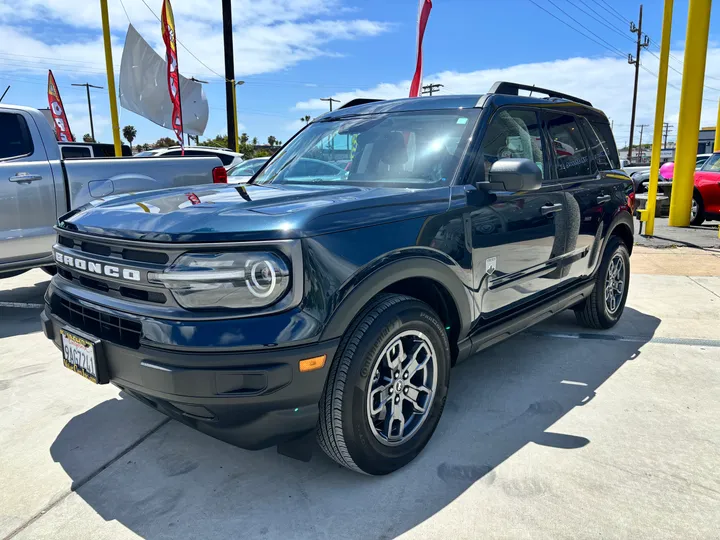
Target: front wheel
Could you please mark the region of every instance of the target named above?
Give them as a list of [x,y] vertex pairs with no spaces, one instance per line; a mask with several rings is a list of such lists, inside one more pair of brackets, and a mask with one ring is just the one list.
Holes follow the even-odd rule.
[[355,471],[373,475],[387,474],[402,467],[414,459],[427,444],[437,425],[443,410],[449,384],[450,350],[444,326],[430,306],[416,299],[402,295],[386,294],[375,298],[356,319],[346,332],[337,351],[320,404],[320,415],[317,437],[323,451],[338,463]]
[[604,252],[602,261],[595,278],[595,284],[590,296],[580,304],[574,308],[578,323],[586,327],[596,329],[607,329],[613,327],[618,321],[623,313],[629,288],[630,270],[630,261],[628,248],[619,237],[613,236],[609,240]]

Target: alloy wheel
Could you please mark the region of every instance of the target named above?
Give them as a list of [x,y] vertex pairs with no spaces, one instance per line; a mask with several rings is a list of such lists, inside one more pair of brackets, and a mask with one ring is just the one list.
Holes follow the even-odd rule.
[[605,282],[605,301],[607,309],[610,314],[617,312],[621,305],[625,288],[626,278],[626,267],[625,262],[621,254],[616,253],[612,258],[608,266]]
[[436,389],[438,374],[437,357],[430,339],[421,331],[409,330],[396,335],[382,351],[374,363],[367,399],[367,417],[371,430],[378,441],[387,446],[398,446],[414,436],[428,417]]

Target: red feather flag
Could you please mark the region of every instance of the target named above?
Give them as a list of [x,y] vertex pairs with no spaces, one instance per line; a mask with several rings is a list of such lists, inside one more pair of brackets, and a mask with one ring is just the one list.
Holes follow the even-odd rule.
[[410,89],[409,97],[418,97],[420,94],[422,82],[423,53],[422,50],[423,38],[432,7],[432,0],[419,0],[418,22],[417,39],[417,46],[416,67]]
[[183,127],[180,90],[175,26],[172,8],[169,0],[163,0],[161,19],[163,40],[166,46],[167,72],[169,93],[173,108],[171,117],[172,127],[177,137],[184,152]]
[[51,70],[49,70],[48,77],[48,103],[53,119],[57,140],[63,142],[71,142],[75,140],[72,134],[57,86]]

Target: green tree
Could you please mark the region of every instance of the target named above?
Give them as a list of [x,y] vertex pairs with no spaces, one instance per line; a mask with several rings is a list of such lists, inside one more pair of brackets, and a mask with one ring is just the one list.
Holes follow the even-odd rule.
[[154,148],[170,147],[175,146],[178,144],[176,140],[169,137],[162,137],[155,142],[151,146]]
[[270,137],[269,135],[267,141],[269,146],[273,147],[276,144],[277,140],[275,137],[271,135]]
[[310,115],[306,115],[300,118],[302,119],[299,119],[307,124],[309,124],[310,123],[311,117]]
[[252,145],[255,146],[258,144],[258,140],[257,137],[253,137],[252,141]]
[[130,145],[131,147],[133,141],[136,137],[137,133],[136,128],[133,127],[135,126],[130,125],[126,125],[122,130],[123,135]]
[[83,142],[90,143],[95,142],[91,135],[88,133],[87,133],[83,135]]
[[249,137],[247,133],[242,133],[239,139],[240,146],[241,145],[245,145],[248,143]]

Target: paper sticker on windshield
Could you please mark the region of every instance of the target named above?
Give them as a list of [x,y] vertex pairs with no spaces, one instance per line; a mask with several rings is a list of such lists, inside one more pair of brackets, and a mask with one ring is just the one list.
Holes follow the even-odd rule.
[[468,120],[468,118],[466,117],[461,117],[457,119],[457,124],[462,125],[466,124]]

